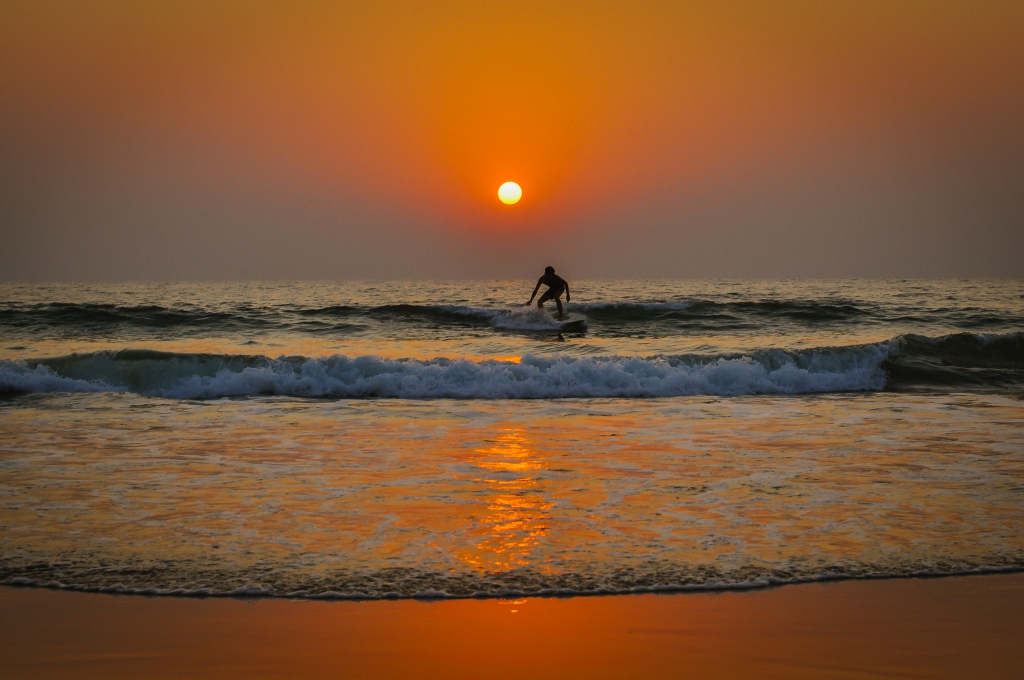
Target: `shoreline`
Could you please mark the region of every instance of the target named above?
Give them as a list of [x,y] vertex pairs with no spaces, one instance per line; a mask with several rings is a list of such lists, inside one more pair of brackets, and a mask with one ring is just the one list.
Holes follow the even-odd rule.
[[971,578],[911,578],[830,581],[754,590],[547,598],[368,601],[324,601],[269,598],[96,597],[97,594],[22,587],[0,587],[0,676],[15,678],[222,677],[442,677],[446,678],[689,677],[867,678],[872,677],[1015,677],[1024,661],[1024,618],[1024,573],[975,575]]
[[116,596],[136,596],[145,598],[254,600],[259,599],[292,601],[357,602],[403,601],[432,602],[475,600],[484,601],[514,598],[539,599],[562,599],[640,595],[664,595],[760,591],[793,586],[847,582],[944,579],[976,576],[1024,574],[1024,566],[1014,565],[1003,567],[982,566],[961,571],[945,572],[922,571],[905,574],[886,574],[853,576],[829,573],[818,576],[788,580],[766,577],[745,582],[640,586],[619,590],[604,588],[591,591],[579,591],[570,588],[554,589],[527,592],[513,589],[499,590],[492,593],[480,592],[467,595],[454,595],[439,591],[425,591],[408,596],[395,593],[376,596],[359,593],[341,593],[333,591],[311,594],[301,591],[278,594],[275,590],[256,587],[244,587],[224,592],[216,592],[207,588],[164,590],[156,588],[135,588],[118,585],[106,586],[88,586],[55,582],[44,582],[23,577],[13,577],[0,583],[0,588],[42,590]]

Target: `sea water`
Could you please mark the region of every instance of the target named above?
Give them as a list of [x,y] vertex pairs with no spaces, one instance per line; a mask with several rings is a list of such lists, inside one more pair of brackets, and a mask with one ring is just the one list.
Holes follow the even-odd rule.
[[946,574],[1024,568],[1024,282],[1010,280],[951,281],[571,281],[569,312],[587,316],[586,328],[562,333],[550,310],[523,307],[532,282],[0,284],[0,583],[159,594],[265,594],[313,597],[503,596],[743,587],[820,579]]

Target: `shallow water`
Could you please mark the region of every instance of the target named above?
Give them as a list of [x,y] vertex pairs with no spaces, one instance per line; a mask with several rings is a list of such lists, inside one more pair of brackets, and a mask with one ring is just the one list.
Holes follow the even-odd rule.
[[[731,283],[693,282],[619,285],[634,296],[629,308],[606,309],[614,284],[581,284],[572,299],[587,302],[588,330],[574,335],[500,327],[519,312],[485,296],[474,313],[437,311],[425,301],[457,297],[485,284],[185,285],[166,287],[7,287],[1,308],[7,397],[0,401],[0,581],[98,589],[371,597],[611,592],[688,587],[729,587],[816,579],[1021,568],[1024,558],[1024,401],[1020,401],[1021,282]],[[332,302],[365,329],[337,331],[293,319]],[[234,351],[251,341],[281,348],[281,355],[243,359]],[[202,322],[215,312],[238,319]]]

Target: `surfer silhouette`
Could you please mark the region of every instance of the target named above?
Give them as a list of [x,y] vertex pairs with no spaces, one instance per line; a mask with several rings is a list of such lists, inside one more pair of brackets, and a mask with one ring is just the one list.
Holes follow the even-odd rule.
[[539,289],[542,284],[548,286],[548,288],[537,301],[538,308],[543,308],[544,303],[549,300],[554,300],[558,310],[558,321],[564,320],[562,304],[560,298],[562,292],[565,292],[566,298],[566,302],[570,302],[570,295],[568,283],[563,279],[556,275],[553,267],[549,266],[545,268],[545,274],[540,277],[528,303],[527,306],[531,304]]

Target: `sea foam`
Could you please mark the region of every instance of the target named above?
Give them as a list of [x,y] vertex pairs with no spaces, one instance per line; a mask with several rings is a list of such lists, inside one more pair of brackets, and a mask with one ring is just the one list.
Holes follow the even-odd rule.
[[893,350],[892,342],[798,352],[771,350],[740,356],[711,357],[695,355],[677,356],[581,358],[559,355],[544,357],[525,355],[520,361],[447,359],[420,360],[338,355],[322,358],[187,354],[141,350],[105,351],[45,360],[32,365],[23,361],[0,361],[0,392],[129,391],[152,396],[189,399],[265,395],[327,398],[402,398],[513,399],[614,397],[623,398],[707,395],[784,394],[836,392],[884,389],[886,377],[881,364]]
[[962,333],[935,338],[909,335],[878,343],[802,350],[764,349],[743,354],[582,357],[524,355],[520,360],[408,359],[339,355],[319,357],[172,353],[140,349],[74,354],[42,360],[0,360],[0,393],[124,391],[159,397],[191,399],[269,395],[321,398],[502,399],[583,398],[640,398],[707,395],[801,394],[885,390],[976,389],[1017,391],[1024,382],[1024,334],[987,335]]

